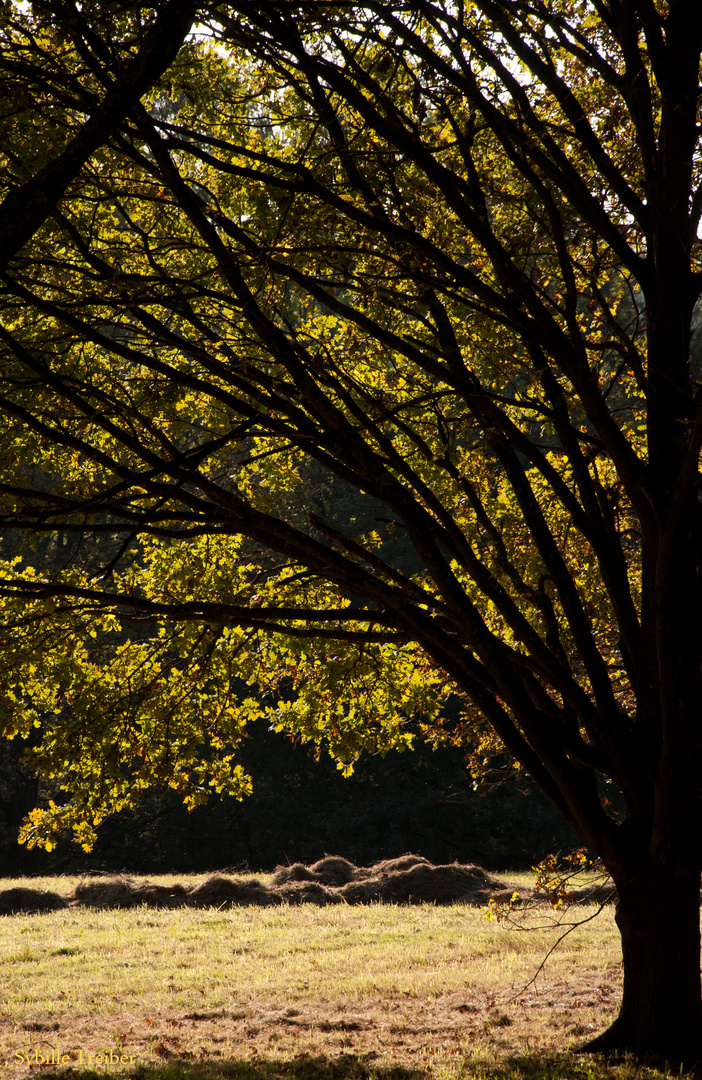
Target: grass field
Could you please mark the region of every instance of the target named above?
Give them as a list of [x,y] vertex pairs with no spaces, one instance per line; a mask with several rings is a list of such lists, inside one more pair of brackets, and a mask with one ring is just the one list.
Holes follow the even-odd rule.
[[[479,1076],[502,1078],[563,1076],[586,1080],[647,1074],[629,1061],[608,1066],[589,1057],[573,1058],[569,1051],[611,1021],[620,996],[619,942],[610,908],[566,938],[533,983],[529,983],[558,932],[551,927],[522,933],[486,919],[484,910],[464,906],[386,905],[316,907],[308,904],[267,908],[94,910],[74,908],[38,915],[0,917],[0,1061],[7,1079],[48,1071],[76,1077],[96,1073],[137,1077],[242,1077],[265,1080],[282,1075],[314,1080],[378,1076],[444,1078]],[[32,880],[31,885],[69,894],[77,881],[68,878]],[[579,907],[578,918],[592,912]]]

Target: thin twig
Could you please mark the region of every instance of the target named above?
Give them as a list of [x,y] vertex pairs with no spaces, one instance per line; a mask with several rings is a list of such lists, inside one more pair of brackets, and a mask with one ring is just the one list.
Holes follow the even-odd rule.
[[515,995],[505,1001],[503,1004],[509,1004],[516,1000],[534,983],[541,972],[550,956],[566,937],[569,934],[575,929],[595,919],[604,909],[611,900],[611,894],[599,907],[594,913],[579,921],[571,924],[566,929],[546,953],[533,976]]

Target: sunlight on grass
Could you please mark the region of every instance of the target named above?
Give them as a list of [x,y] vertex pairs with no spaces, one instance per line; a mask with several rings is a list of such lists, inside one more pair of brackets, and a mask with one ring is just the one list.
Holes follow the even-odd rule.
[[[487,919],[485,910],[463,905],[282,905],[271,907],[98,910],[74,907],[48,913],[0,917],[0,1057],[10,1078],[27,1074],[37,1065],[17,1060],[18,1048],[24,1054],[65,1053],[72,1069],[81,1069],[80,1050],[117,1046],[134,1058],[129,1076],[146,1078],[267,1077],[298,1074],[306,1080],[333,1078],[400,1076],[453,1080],[464,1077],[504,1080],[561,1076],[589,1080],[645,1076],[627,1064],[615,1072],[591,1059],[571,1058],[567,1051],[606,1026],[616,1012],[620,976],[619,942],[611,908],[567,937],[533,981],[542,959],[561,931],[551,925],[525,933]],[[31,885],[70,895],[75,878],[32,879]],[[542,909],[530,918],[552,923],[551,909]],[[566,918],[583,918],[595,909],[580,906]],[[531,884],[520,875],[504,875],[512,883]]]
[[[70,910],[0,919],[0,959],[5,1007],[21,1018],[35,1005],[48,1015],[59,1015],[72,1002],[89,1001],[91,1009],[111,1008],[111,1004],[156,1007],[165,991],[173,1003],[185,1008],[206,1001],[211,1007],[230,1001],[324,999],[341,995],[350,999],[379,995],[429,996],[453,992],[470,986],[504,994],[525,984],[554,938],[554,930],[515,931],[485,919],[483,911],[457,905],[448,907],[383,905],[316,907],[283,907],[270,908],[243,907],[222,911],[135,909],[120,911]],[[583,970],[601,971],[616,966],[617,935],[610,912],[603,912],[599,919],[568,938],[550,960],[545,978],[565,978]],[[31,1003],[27,1001],[27,980],[31,980]]]

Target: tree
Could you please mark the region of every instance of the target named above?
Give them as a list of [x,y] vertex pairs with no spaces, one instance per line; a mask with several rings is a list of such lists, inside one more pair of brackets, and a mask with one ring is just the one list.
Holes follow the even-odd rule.
[[[3,33],[0,75],[6,105],[2,118],[4,144],[2,185],[6,192],[0,206],[0,265],[4,266],[39,227],[79,175],[81,169],[144,94],[151,89],[175,57],[191,27],[196,7],[194,0],[171,0],[160,7],[151,24],[143,22],[149,8],[141,4],[133,11],[137,19],[127,20],[125,39],[116,38],[114,22],[106,38],[87,21],[86,14],[65,0],[34,0],[32,18],[18,17],[8,3],[0,24]],[[35,129],[37,99],[48,104],[47,119],[40,136]],[[76,114],[88,117],[80,124]]]
[[[240,3],[203,10],[200,41],[189,41],[146,106],[136,106],[81,171],[81,180],[2,274],[2,522],[8,534],[35,538],[35,554],[9,549],[2,577],[8,657],[3,682],[10,734],[43,731],[34,758],[66,787],[67,802],[33,814],[25,836],[48,838],[68,823],[87,844],[102,813],[127,805],[149,784],[171,783],[194,805],[213,788],[244,793],[248,780],[235,766],[236,743],[255,714],[328,748],[347,769],[360,750],[403,745],[410,716],[436,741],[460,741],[483,723],[606,864],[617,885],[625,990],[619,1018],[593,1047],[657,1051],[673,1059],[697,1059],[702,1048],[699,927],[702,661],[699,364],[692,342],[693,312],[702,287],[697,233],[702,202],[698,130],[702,7],[689,0],[476,0],[472,3]],[[462,720],[451,720],[446,702],[463,701]]]

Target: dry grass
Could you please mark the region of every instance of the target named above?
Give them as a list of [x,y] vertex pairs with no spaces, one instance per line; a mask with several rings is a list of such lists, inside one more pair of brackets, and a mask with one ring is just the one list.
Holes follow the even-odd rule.
[[[447,1078],[484,1075],[500,1080],[563,1076],[592,1080],[640,1074],[630,1062],[611,1069],[584,1058],[577,1065],[566,1052],[610,1021],[619,1001],[619,942],[610,909],[565,939],[534,984],[524,990],[556,934],[552,929],[522,934],[485,919],[483,910],[462,905],[284,905],[272,907],[94,910],[71,907],[43,914],[0,917],[0,1058],[10,1079],[37,1070],[36,1057],[64,1056],[63,1068],[84,1076],[90,1054],[109,1049],[107,1065],[97,1062],[99,1072],[198,1080],[219,1076],[236,1080],[270,1080],[285,1073],[306,1080],[351,1080],[375,1076]],[[30,885],[68,896],[76,887],[75,879],[44,879]],[[161,886],[184,880],[158,878]]]

